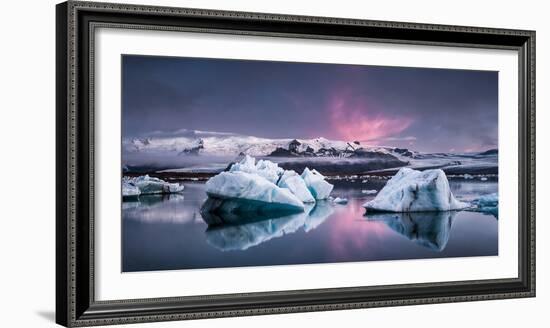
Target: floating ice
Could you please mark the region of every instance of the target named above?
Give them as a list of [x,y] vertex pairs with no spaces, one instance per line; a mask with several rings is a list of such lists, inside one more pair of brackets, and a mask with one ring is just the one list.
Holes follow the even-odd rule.
[[346,204],[348,203],[348,199],[347,198],[343,198],[337,197],[333,200],[334,203],[341,204]]
[[[206,185],[206,192],[209,198],[202,208],[202,213],[225,214],[231,213],[239,216],[255,213],[259,216],[271,215],[282,212],[292,213],[304,211],[304,203],[314,203],[316,199],[325,199],[329,196],[333,186],[325,181],[323,176],[319,172],[306,169],[301,176],[291,170],[284,170],[275,163],[264,159],[257,162],[253,157],[247,156],[240,162],[232,165],[228,172],[223,172],[209,179]],[[221,219],[212,216],[214,223],[228,223]]]
[[303,172],[301,176],[309,190],[315,199],[320,200],[326,199],[329,197],[332,190],[334,186],[326,181],[324,176],[314,169],[310,170],[306,167]]
[[456,200],[451,191],[445,173],[440,169],[419,171],[408,168],[401,168],[396,175],[392,177],[374,199],[362,205],[368,210],[377,211],[400,212],[441,211],[457,210],[469,207],[469,204]]
[[472,203],[479,206],[480,207],[485,207],[490,206],[495,207],[493,206],[498,206],[498,193],[491,193],[493,194],[489,194],[481,196],[473,201]]
[[277,165],[277,164],[267,160],[259,160],[256,164],[255,158],[248,155],[246,155],[241,162],[233,164],[230,169],[230,172],[244,172],[261,176],[262,177],[273,183],[277,183],[284,170]]
[[476,199],[471,202],[474,207],[470,210],[481,212],[493,214],[494,216],[498,218],[498,207],[499,203],[498,198],[498,193],[494,193],[490,194],[484,195]]
[[286,170],[282,175],[278,183],[279,187],[288,189],[300,200],[305,203],[314,203],[315,199],[309,190],[301,176],[292,170]]
[[[252,211],[259,207],[266,210],[287,210],[304,211],[304,203],[299,199],[288,189],[279,187],[262,176],[242,171],[235,171],[233,172],[223,172],[209,179],[206,184],[206,192],[209,197],[223,200],[234,199],[238,199],[242,201],[248,201],[241,209],[242,212],[247,208]],[[222,206],[223,202],[215,208],[208,208],[210,212],[218,210],[225,212],[229,211],[229,208]]]
[[141,193],[139,189],[136,185],[129,181],[123,179],[122,184],[122,194],[124,198],[129,198],[138,197]]
[[152,177],[145,175],[146,176],[130,177],[124,177],[122,181],[122,191],[123,197],[135,197],[140,195],[155,194],[165,194],[178,193],[183,191],[184,187],[183,185],[176,183],[170,183],[158,178]]
[[375,190],[362,190],[362,193],[365,194],[370,195],[375,194],[379,191]]

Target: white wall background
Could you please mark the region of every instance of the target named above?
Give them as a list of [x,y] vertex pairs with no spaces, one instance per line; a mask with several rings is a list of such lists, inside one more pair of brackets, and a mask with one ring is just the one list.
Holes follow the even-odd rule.
[[[0,23],[0,87],[0,206],[0,327],[54,327],[55,267],[54,227],[55,193],[55,113],[54,108],[55,52],[54,0],[28,0],[24,1],[7,1],[2,4]],[[302,325],[312,326],[389,327],[400,325],[415,327],[442,325],[446,327],[547,327],[546,312],[550,305],[550,286],[547,278],[550,274],[548,233],[550,225],[543,210],[548,194],[543,185],[548,181],[548,157],[544,140],[550,137],[548,132],[550,97],[546,91],[550,86],[550,26],[544,1],[486,1],[466,0],[449,2],[417,0],[413,1],[318,1],[277,0],[269,1],[239,0],[228,1],[218,0],[177,0],[145,1],[133,0],[120,2],[265,12],[464,25],[533,29],[537,31],[538,139],[538,172],[537,277],[537,299],[526,299],[431,305],[269,316],[133,325],[131,327],[209,327],[219,325],[227,327],[280,327]]]

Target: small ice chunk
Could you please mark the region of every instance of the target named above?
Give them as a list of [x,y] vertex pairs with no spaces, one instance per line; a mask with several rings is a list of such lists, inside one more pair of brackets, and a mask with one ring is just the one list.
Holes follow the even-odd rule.
[[348,199],[347,198],[343,198],[337,197],[333,200],[334,203],[341,204],[346,204],[348,203]]
[[373,200],[366,202],[363,206],[368,210],[394,212],[445,211],[463,209],[469,207],[469,204],[456,200],[451,191],[445,173],[440,169],[419,171],[408,168],[401,168],[396,175],[391,178]]
[[489,179],[486,177],[481,177],[480,180],[482,181],[486,181]]
[[277,183],[284,170],[278,166],[278,164],[272,162],[267,160],[260,160],[256,163],[256,159],[248,155],[246,155],[241,162],[232,165],[229,171],[232,172],[243,172],[258,175],[264,178],[273,183]]
[[301,176],[309,190],[313,196],[317,200],[321,200],[326,199],[329,197],[332,190],[334,186],[326,181],[324,176],[314,169],[312,170],[306,167],[303,172]]
[[362,193],[365,194],[370,195],[375,194],[379,191],[375,190],[362,190]]
[[305,203],[314,203],[315,199],[309,190],[301,176],[292,170],[286,170],[282,175],[278,183],[279,187],[288,189],[300,200]]
[[[123,196],[124,194],[124,184],[128,189],[130,184],[138,188],[140,192],[140,195],[153,194],[163,194],[178,193],[184,191],[184,186],[178,183],[170,183],[158,178],[152,177],[147,175],[131,178],[127,177],[123,178]],[[130,193],[130,188],[125,191]]]
[[498,206],[498,193],[491,193],[493,194],[488,194],[481,196],[473,201],[472,203],[479,206],[483,207],[490,206]]
[[241,171],[223,172],[209,179],[206,184],[206,192],[209,197],[221,199],[237,199],[255,202],[260,206],[265,207],[266,205],[273,210],[291,210],[304,211],[304,204],[288,189],[279,187],[262,176]]
[[491,194],[483,195],[476,199],[471,202],[474,207],[470,210],[474,211],[488,213],[492,214],[498,218],[498,208],[499,204],[498,197],[498,193],[493,193]]
[[474,177],[472,175],[468,174],[464,174],[464,179],[473,179]]

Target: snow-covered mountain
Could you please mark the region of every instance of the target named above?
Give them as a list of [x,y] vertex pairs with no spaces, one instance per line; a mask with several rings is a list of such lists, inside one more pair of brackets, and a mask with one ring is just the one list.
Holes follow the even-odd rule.
[[245,155],[260,158],[268,158],[284,168],[301,172],[306,167],[312,167],[326,174],[355,174],[369,172],[380,174],[393,174],[399,168],[405,166],[418,169],[443,168],[447,174],[498,174],[498,150],[494,149],[479,153],[458,154],[454,153],[422,153],[404,148],[368,145],[355,141],[330,140],[322,137],[310,139],[274,139],[236,134],[182,129],[174,132],[156,132],[133,138],[126,138],[122,141],[124,170],[144,172],[158,171],[188,173],[211,173],[220,172]]
[[256,157],[272,156],[277,157],[321,157],[344,158],[355,158],[370,157],[378,155],[392,155],[400,157],[414,157],[417,153],[406,149],[363,145],[357,141],[330,140],[322,137],[311,139],[273,139],[235,134],[187,130],[180,130],[173,133],[153,133],[141,138],[127,138],[123,140],[123,150],[128,153],[173,154],[180,156],[200,156],[233,157],[241,155],[248,155]]

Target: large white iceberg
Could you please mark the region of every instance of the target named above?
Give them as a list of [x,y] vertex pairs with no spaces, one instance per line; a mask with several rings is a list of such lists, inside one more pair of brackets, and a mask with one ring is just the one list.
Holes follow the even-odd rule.
[[206,184],[206,192],[209,198],[202,208],[202,212],[233,214],[253,213],[264,214],[270,211],[287,211],[302,212],[305,208],[304,204],[315,203],[316,199],[323,199],[328,198],[333,186],[325,181],[323,176],[318,171],[306,169],[301,176],[294,171],[281,169],[277,164],[267,160],[256,161],[253,157],[245,156],[241,161],[232,165],[229,170],[210,178]]
[[256,163],[255,159],[247,154],[242,161],[232,165],[229,171],[232,172],[243,172],[252,174],[260,176],[273,183],[277,183],[284,170],[277,165],[277,164],[267,160],[260,160]]
[[284,209],[303,211],[304,207],[303,202],[294,195],[289,189],[281,188],[259,175],[237,171],[235,172],[223,172],[209,179],[206,184],[206,192],[209,197],[220,199],[235,199],[246,200],[252,202],[259,202],[258,206],[265,206],[262,203],[270,204],[273,209],[286,210]]
[[363,206],[368,210],[375,211],[398,212],[446,211],[463,209],[469,207],[469,204],[456,200],[451,191],[445,173],[440,169],[419,171],[408,168],[401,168],[396,175],[391,178],[384,187],[373,200],[366,202]]
[[130,177],[124,177],[122,181],[122,191],[123,197],[135,197],[140,195],[161,194],[165,194],[178,193],[184,191],[184,185],[177,183],[170,183],[158,178],[152,177],[145,175],[146,176]]
[[326,181],[324,176],[314,169],[312,170],[306,167],[303,172],[301,176],[309,190],[315,199],[319,200],[323,200],[328,198],[334,186]]
[[282,175],[278,183],[279,187],[288,189],[300,200],[305,203],[314,203],[315,199],[308,188],[302,177],[292,170],[286,170]]

